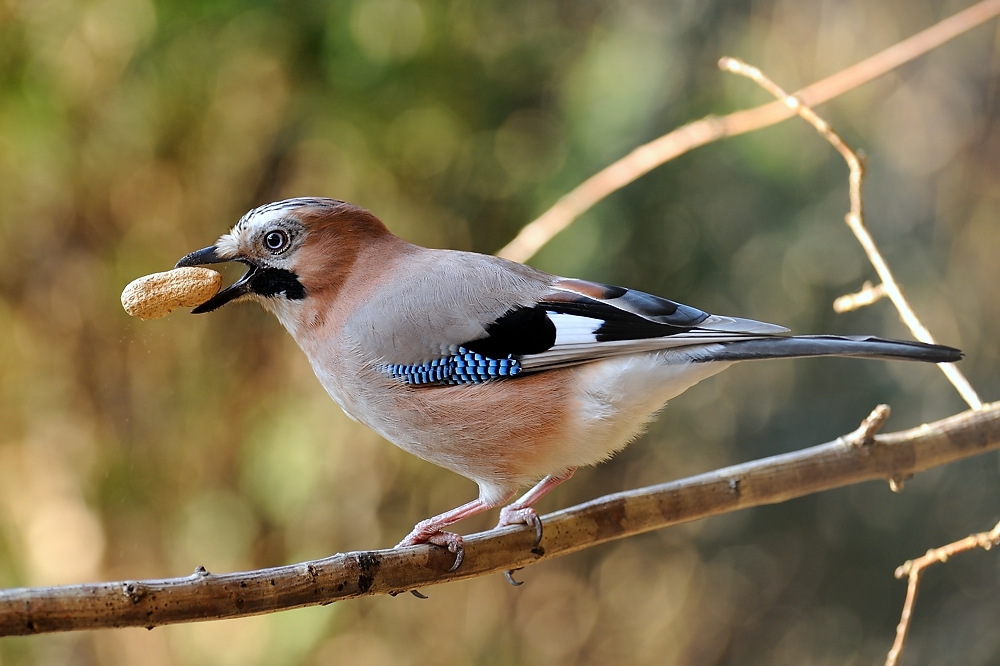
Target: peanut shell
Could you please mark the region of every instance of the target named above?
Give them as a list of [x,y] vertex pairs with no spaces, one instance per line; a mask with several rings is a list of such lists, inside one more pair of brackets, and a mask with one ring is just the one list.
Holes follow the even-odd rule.
[[184,267],[144,276],[133,281],[126,286],[121,295],[122,304],[126,312],[143,320],[157,319],[165,316],[178,307],[195,307],[207,301],[217,293],[221,286],[221,274],[210,269],[198,267]]

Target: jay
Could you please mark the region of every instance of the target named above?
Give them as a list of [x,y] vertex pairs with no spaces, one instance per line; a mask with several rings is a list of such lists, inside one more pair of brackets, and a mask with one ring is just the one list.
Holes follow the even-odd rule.
[[[215,245],[184,256],[176,267],[239,261],[249,268],[243,277],[191,312],[204,314],[232,301],[254,300],[274,314],[304,352],[323,387],[350,417],[368,426],[405,451],[473,480],[479,486],[479,498],[417,524],[399,546],[430,542],[448,548],[461,563],[462,539],[444,528],[464,518],[503,505],[498,526],[522,523],[533,526],[540,541],[542,526],[532,505],[582,466],[600,463],[625,447],[671,398],[738,361],[809,356],[844,356],[941,362],[959,361],[962,352],[950,347],[872,337],[789,336],[783,326],[718,315],[635,290],[554,276],[528,266],[487,255],[419,247],[394,236],[373,214],[357,206],[327,198],[297,198],[265,205],[248,212]],[[532,488],[513,503],[507,504],[525,485]]]

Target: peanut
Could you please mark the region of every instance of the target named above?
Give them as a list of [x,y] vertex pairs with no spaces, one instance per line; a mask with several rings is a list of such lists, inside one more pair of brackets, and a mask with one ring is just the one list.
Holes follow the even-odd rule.
[[207,301],[217,293],[221,286],[221,274],[209,269],[198,267],[183,267],[164,272],[156,273],[141,277],[128,284],[122,292],[121,301],[126,312],[143,320],[157,319],[165,316],[178,307],[195,307]]

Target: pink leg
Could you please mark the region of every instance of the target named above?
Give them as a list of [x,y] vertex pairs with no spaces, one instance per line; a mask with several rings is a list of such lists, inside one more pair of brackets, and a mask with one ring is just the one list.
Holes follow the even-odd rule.
[[537,513],[531,506],[554,488],[571,478],[576,471],[575,467],[558,476],[552,475],[547,476],[516,501],[501,510],[498,528],[515,524],[525,524],[534,526],[536,533],[536,546],[542,539],[542,525]]
[[443,528],[463,519],[494,508],[508,500],[509,496],[492,503],[479,499],[467,503],[461,506],[420,522],[412,530],[396,547],[402,547],[424,543],[429,543],[445,547],[451,552],[456,554],[456,560],[450,570],[454,571],[460,566],[464,556],[462,537],[455,533],[444,531]]

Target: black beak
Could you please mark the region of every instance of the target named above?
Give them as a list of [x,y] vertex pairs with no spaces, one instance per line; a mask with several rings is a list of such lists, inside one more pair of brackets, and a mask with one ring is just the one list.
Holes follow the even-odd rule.
[[258,270],[256,266],[243,259],[230,259],[219,257],[215,245],[191,253],[183,257],[176,263],[175,268],[196,266],[219,263],[238,262],[246,264],[249,268],[246,274],[235,283],[219,292],[212,298],[192,310],[190,314],[199,314],[213,311],[229,302],[252,292],[250,282]]
[[187,254],[175,264],[175,268],[189,267],[233,261],[218,256],[216,246],[212,246]]

